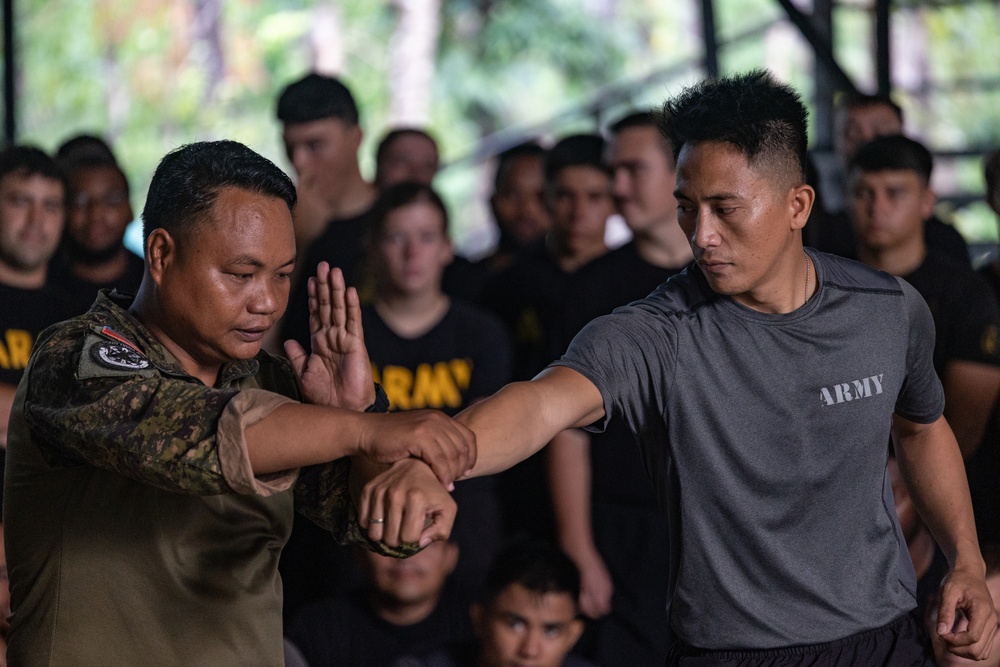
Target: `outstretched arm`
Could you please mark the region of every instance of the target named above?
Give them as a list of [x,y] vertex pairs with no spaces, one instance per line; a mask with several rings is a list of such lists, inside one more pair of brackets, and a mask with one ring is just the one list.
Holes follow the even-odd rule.
[[[949,560],[951,569],[942,586],[937,632],[953,654],[983,660],[989,656],[997,629],[997,615],[985,582],[985,567],[979,548],[962,456],[950,427],[943,416],[931,424],[920,424],[894,415],[892,431],[897,461],[907,487],[924,521]],[[968,620],[968,628],[956,631],[961,612]]]
[[564,429],[582,427],[592,423],[604,416],[603,399],[597,387],[579,372],[562,366],[555,366],[547,369],[530,381],[509,384],[494,395],[469,407],[457,416],[456,420],[466,425],[475,433],[477,446],[477,461],[471,476],[482,476],[502,471],[534,454]]
[[[456,417],[455,424],[468,426],[475,439],[476,459],[470,476],[488,475],[506,469],[537,451],[564,429],[584,426],[601,418],[604,413],[602,398],[597,388],[581,374],[565,367],[556,366],[545,370],[532,381],[509,384],[491,397],[475,403]],[[359,520],[362,525],[369,525],[369,538],[394,546],[400,543],[398,524],[370,523],[372,519],[382,518],[382,514],[400,506],[426,476],[426,468],[421,462],[399,461],[364,486],[359,501]]]

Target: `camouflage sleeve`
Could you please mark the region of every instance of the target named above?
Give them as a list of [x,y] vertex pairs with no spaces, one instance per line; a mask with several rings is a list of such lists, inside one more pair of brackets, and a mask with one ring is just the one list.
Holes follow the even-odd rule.
[[24,416],[50,466],[94,465],[164,489],[202,495],[253,491],[230,484],[220,457],[217,436],[219,424],[235,420],[233,400],[240,391],[213,389],[186,378],[169,376],[153,368],[83,371],[80,336],[72,332],[49,336],[38,349],[28,368]]

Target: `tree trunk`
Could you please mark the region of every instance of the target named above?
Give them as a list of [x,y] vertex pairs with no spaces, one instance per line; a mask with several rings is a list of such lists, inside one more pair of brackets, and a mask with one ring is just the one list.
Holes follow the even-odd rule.
[[393,0],[393,5],[397,12],[398,22],[390,44],[389,80],[390,90],[390,123],[399,126],[426,126],[430,119],[431,95],[435,71],[436,52],[440,30],[440,0]]

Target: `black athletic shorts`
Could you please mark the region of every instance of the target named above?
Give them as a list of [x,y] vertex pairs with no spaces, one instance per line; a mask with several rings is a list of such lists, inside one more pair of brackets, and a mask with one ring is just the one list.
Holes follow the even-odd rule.
[[674,643],[667,660],[667,667],[933,667],[935,663],[928,635],[916,614],[907,614],[883,626],[827,643],[766,650],[704,650],[689,646],[680,641]]

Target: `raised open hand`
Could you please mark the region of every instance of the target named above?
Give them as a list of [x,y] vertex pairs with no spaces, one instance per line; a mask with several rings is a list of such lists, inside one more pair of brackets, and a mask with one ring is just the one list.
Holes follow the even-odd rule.
[[307,354],[300,344],[292,340],[286,341],[284,347],[298,379],[305,401],[315,404],[363,411],[375,401],[375,394],[370,362],[364,342],[359,299],[355,288],[347,288],[340,268],[331,269],[325,261],[317,266],[316,275],[309,279],[308,288],[309,317],[311,337],[311,354]]

